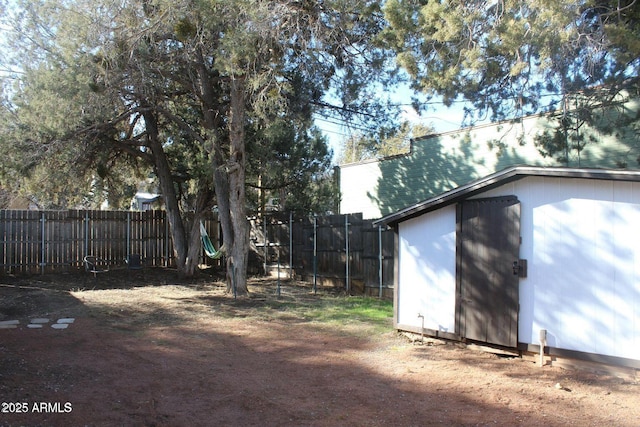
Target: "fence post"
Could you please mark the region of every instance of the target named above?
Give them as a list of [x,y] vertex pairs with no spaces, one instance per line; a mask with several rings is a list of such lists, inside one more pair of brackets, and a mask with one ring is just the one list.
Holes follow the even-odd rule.
[[45,220],[46,222],[45,214],[46,213],[42,212],[40,222],[41,220],[41,230],[42,234],[41,243],[41,260],[40,264],[41,270],[41,274],[44,274],[44,271],[46,263],[46,249],[45,247],[46,243],[46,239]]
[[89,215],[88,211],[85,211],[84,226],[85,237],[84,242],[84,253],[83,258],[89,255],[88,250],[89,252]]
[[130,257],[130,253],[131,229],[131,215],[130,211],[127,211],[127,215],[126,236],[126,249],[125,254],[127,262],[128,261]]
[[289,280],[293,279],[292,271],[293,269],[293,244],[292,239],[293,241],[292,234],[293,224],[292,211],[290,211],[289,214]]
[[280,269],[280,244],[278,244],[277,249],[277,296],[279,297],[281,294]]
[[267,227],[266,219],[266,215],[262,214],[263,226],[263,233],[264,247],[264,251],[263,249],[264,255],[263,270],[265,277],[267,274],[267,268],[268,248]]
[[347,213],[345,216],[345,250],[346,254],[345,263],[345,276],[346,274],[345,283],[345,289],[347,293],[350,291],[350,278],[349,263],[350,259],[349,242],[349,217]]
[[313,289],[315,295],[317,291],[317,216],[318,215],[314,214],[313,231]]
[[378,226],[379,248],[379,298],[382,298],[383,288],[383,252],[382,235],[382,227]]
[[169,222],[167,214],[166,215],[166,211],[163,216],[165,225],[165,236],[164,238],[166,251],[165,260],[165,266],[167,269],[170,265],[170,261],[171,253],[170,247],[171,237],[169,231]]

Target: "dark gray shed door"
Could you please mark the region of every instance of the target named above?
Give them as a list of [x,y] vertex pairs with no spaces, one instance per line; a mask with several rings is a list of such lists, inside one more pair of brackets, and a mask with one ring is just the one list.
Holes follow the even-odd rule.
[[517,347],[518,297],[519,276],[514,271],[514,262],[518,262],[520,241],[520,204],[515,196],[469,200],[458,204],[457,263],[457,319],[458,335],[468,339],[510,347]]

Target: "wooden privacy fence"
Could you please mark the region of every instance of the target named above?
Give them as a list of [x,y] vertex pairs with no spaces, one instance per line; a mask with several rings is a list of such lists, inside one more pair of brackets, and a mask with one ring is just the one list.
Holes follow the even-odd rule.
[[[108,211],[86,210],[48,211],[0,210],[0,267],[4,273],[49,273],[83,268],[83,257],[90,255],[98,257],[111,266],[123,266],[129,254],[140,254],[146,266],[174,266],[173,247],[165,211],[158,210],[140,211]],[[250,264],[258,271],[269,273],[277,270],[313,283],[314,289],[318,286],[341,287],[351,293],[388,297],[392,296],[394,259],[393,232],[373,227],[371,221],[362,219],[362,214],[318,216],[294,219],[291,214],[278,213],[251,220],[251,244]],[[218,221],[212,216],[203,222],[216,248],[220,247],[221,241]],[[219,261],[212,261],[203,254],[200,263],[221,265]]]
[[295,218],[289,214],[274,213],[261,218],[252,218],[251,239],[253,249],[262,263],[262,267],[265,273],[274,272],[279,269],[281,273],[295,274],[298,278],[313,283],[314,289],[318,286],[342,287],[348,292],[388,298],[393,296],[394,246],[394,236],[392,231],[373,226],[371,220],[363,220],[361,214],[336,215]]
[[173,249],[168,230],[168,224],[165,211],[107,211],[85,210],[48,211],[0,210],[0,260],[2,271],[9,273],[25,273],[65,271],[69,269],[81,268],[84,256],[92,255],[102,259],[111,266],[123,265],[129,254],[140,254],[147,266],[169,266],[173,260]]

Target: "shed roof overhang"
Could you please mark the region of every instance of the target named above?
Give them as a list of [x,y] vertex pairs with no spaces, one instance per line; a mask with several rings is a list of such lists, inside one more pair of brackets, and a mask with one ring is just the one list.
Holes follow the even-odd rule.
[[513,166],[456,188],[383,217],[373,222],[373,226],[389,226],[394,227],[401,222],[461,201],[509,182],[532,176],[536,176],[560,178],[573,178],[640,182],[640,170],[585,169],[579,168],[526,166]]

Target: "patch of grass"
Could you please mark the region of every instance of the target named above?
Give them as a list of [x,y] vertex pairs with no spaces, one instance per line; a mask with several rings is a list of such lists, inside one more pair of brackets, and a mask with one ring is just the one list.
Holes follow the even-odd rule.
[[303,300],[289,301],[268,301],[260,310],[263,314],[267,314],[277,318],[296,318],[302,321],[308,321],[329,326],[360,326],[368,329],[372,328],[379,332],[385,332],[391,329],[391,321],[393,314],[393,302],[364,297],[334,296],[314,296]]
[[393,306],[391,301],[384,301],[371,298],[361,297],[324,297],[319,305],[310,308],[305,317],[319,322],[328,323],[363,322],[377,324],[386,324],[393,314]]
[[323,289],[314,294],[306,283],[284,282],[281,295],[276,295],[275,281],[265,279],[251,283],[251,297],[236,299],[224,292],[224,286],[194,286],[172,285],[137,287],[124,289],[107,289],[72,293],[93,315],[121,328],[127,328],[166,325],[176,325],[187,322],[195,322],[218,318],[266,322],[308,322],[319,328],[330,328],[357,335],[372,334],[383,334],[392,330],[393,303],[389,301],[359,296],[347,296],[338,291]]

